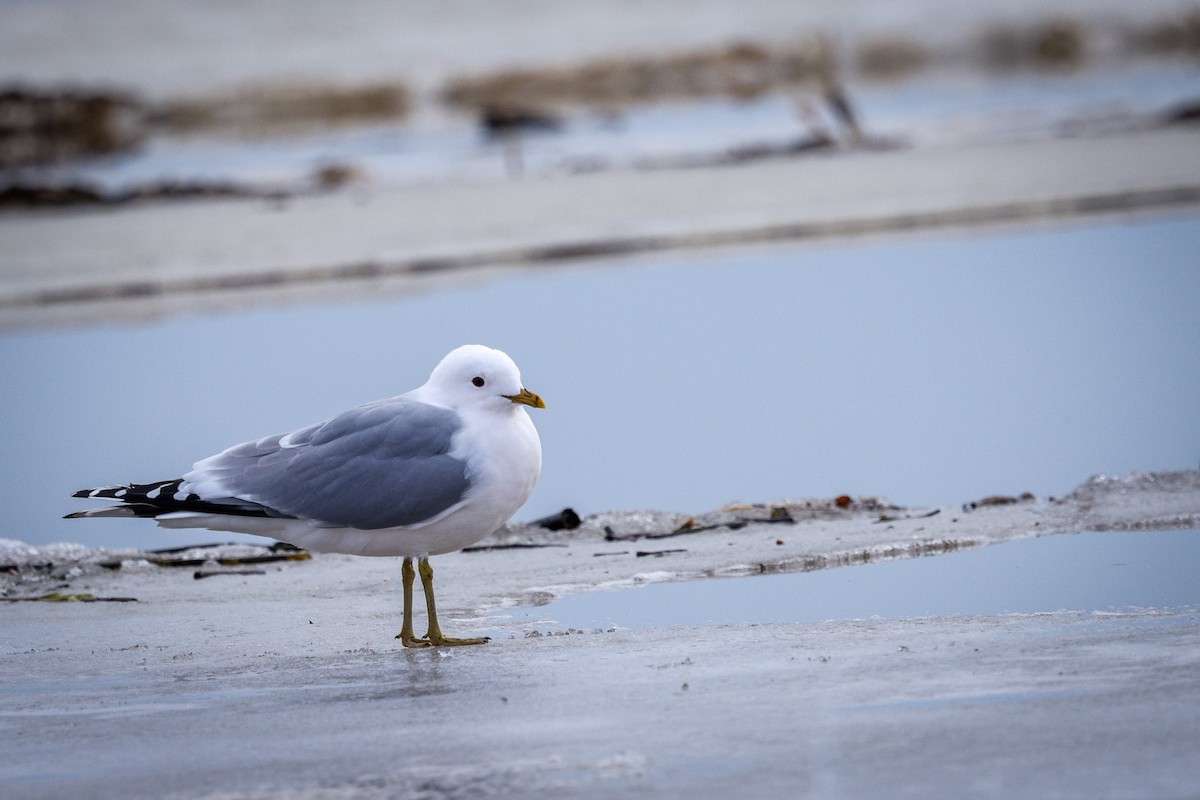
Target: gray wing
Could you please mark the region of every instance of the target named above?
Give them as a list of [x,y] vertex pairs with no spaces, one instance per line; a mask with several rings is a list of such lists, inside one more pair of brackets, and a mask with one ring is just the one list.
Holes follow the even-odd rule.
[[196,464],[193,471],[184,476],[184,488],[216,503],[222,499],[214,495],[256,503],[282,515],[316,520],[326,525],[373,529],[415,524],[430,519],[459,502],[469,488],[465,462],[449,455],[452,437],[461,425],[457,412],[398,397],[353,409],[327,422],[287,434],[241,444]]

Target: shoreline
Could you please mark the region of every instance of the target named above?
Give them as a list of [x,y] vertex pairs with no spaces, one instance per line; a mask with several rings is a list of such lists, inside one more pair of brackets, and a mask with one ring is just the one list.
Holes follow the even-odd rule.
[[[640,585],[648,580],[667,581],[799,572],[949,552],[1033,536],[1100,531],[1164,530],[1200,527],[1200,470],[1091,478],[1063,498],[988,498],[977,503],[914,509],[896,507],[871,498],[860,498],[842,506],[833,501],[788,501],[767,505],[738,506],[697,515],[652,511],[610,512],[590,515],[574,530],[549,530],[532,523],[512,523],[464,551],[437,557],[434,562],[454,570],[454,581],[438,592],[450,613],[478,617],[496,609],[543,602],[572,593]],[[215,549],[173,546],[161,555],[125,550],[92,549],[77,543],[35,547],[8,539],[0,552],[6,596],[36,596],[39,585],[67,595],[124,596],[127,583],[143,587],[151,601],[170,601],[175,593],[191,585],[189,569],[162,569],[173,559],[229,559],[228,567],[237,567],[274,550],[256,545],[234,544]],[[268,569],[329,581],[340,571],[351,570],[357,592],[392,581],[396,560],[313,553],[311,559],[283,552],[262,560],[276,563]],[[648,549],[669,548],[670,558],[646,561],[631,552],[642,546]],[[596,559],[593,551],[624,547],[627,557]],[[494,574],[497,561],[509,564],[499,575]]]
[[8,243],[0,271],[0,329],[36,328],[258,305],[411,291],[502,272],[682,250],[842,239],[865,235],[1089,218],[1123,214],[1195,209],[1200,203],[1200,165],[1191,156],[1200,144],[1200,129],[1173,126],[1088,139],[1057,139],[910,150],[864,151],[690,169],[574,175],[475,184],[393,188],[294,198],[282,204],[241,200],[199,200],[98,211],[5,214],[0,219],[0,237]]

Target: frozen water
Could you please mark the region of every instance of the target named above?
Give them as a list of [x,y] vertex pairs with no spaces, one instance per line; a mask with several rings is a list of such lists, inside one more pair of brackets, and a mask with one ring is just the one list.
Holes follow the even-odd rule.
[[[1196,608],[1141,610],[699,625],[527,638],[516,623],[483,648],[407,651],[394,639],[400,604],[394,560],[330,556],[273,566],[262,575],[194,581],[188,571],[125,567],[73,576],[66,591],[138,597],[131,603],[5,603],[0,664],[0,732],[8,742],[0,761],[7,798],[180,798],[357,797],[672,797],[696,793],[866,797],[1189,796],[1200,733],[1196,682],[1200,645]],[[614,548],[592,527],[571,532],[560,547],[446,555],[438,560],[445,621],[466,633],[488,623],[471,612],[544,583],[581,588],[616,581],[715,573],[792,554],[881,553],[923,540],[995,541],[1039,530],[1081,530],[1088,519],[1133,529],[1165,517],[1199,519],[1197,472],[1096,480],[1059,502],[1021,503],[879,524],[867,511],[682,536],[685,553],[659,559],[594,558],[592,552]],[[1103,542],[1195,542],[1200,534],[1191,529],[1160,537],[1157,533],[1065,535],[898,563],[847,567],[792,576],[798,583],[828,576],[879,576],[876,566],[922,569],[1032,548],[1046,572],[1022,564],[994,566],[985,581],[1035,592],[1049,582],[1165,584],[1197,562],[1194,549],[1104,547]],[[707,580],[778,605],[808,599],[800,588],[775,600],[769,579]],[[630,513],[602,517],[620,529],[673,522],[666,516]],[[875,600],[920,592],[879,579]],[[1177,598],[1141,595],[1132,602],[1175,603]]]

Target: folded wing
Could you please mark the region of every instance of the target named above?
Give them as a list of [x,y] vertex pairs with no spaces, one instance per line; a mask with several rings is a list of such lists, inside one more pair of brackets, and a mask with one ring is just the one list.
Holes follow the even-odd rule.
[[183,477],[181,490],[210,502],[250,503],[270,509],[274,514],[314,520],[324,525],[374,529],[418,524],[445,513],[462,501],[470,486],[465,462],[450,455],[452,440],[461,424],[457,412],[399,397],[355,408],[325,423],[291,433],[242,444],[200,462]]

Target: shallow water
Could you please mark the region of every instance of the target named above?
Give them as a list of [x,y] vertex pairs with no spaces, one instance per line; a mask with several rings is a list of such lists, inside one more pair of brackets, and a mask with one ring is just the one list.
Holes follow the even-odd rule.
[[7,503],[0,538],[149,548],[195,543],[196,533],[159,531],[140,520],[60,520],[86,504],[69,496],[84,486],[177,476],[195,461],[232,444],[310,424],[359,404],[420,385],[441,355],[463,342],[482,341],[510,352],[549,407],[535,413],[545,454],[542,480],[517,519],[534,519],[570,506],[582,513],[643,508],[696,513],[730,503],[869,494],[912,506],[958,503],[997,493],[1063,494],[1092,474],[1194,468],[1200,453],[1200,314],[1199,216],[1104,222],[1028,231],[998,230],[643,257],[525,275],[411,296],[59,331],[0,334],[0,374],[4,374],[0,477]]
[[572,628],[587,630],[611,627],[641,629],[722,624],[780,623],[873,618],[899,619],[932,616],[1023,614],[1069,610],[1089,612],[1200,606],[1200,583],[1195,576],[1195,566],[1200,563],[1200,530],[1148,532],[1111,532],[1035,537],[946,554],[806,572],[733,579],[716,579],[653,584],[631,589],[573,594],[544,606],[507,611],[503,616],[528,623],[527,629],[549,632]]

